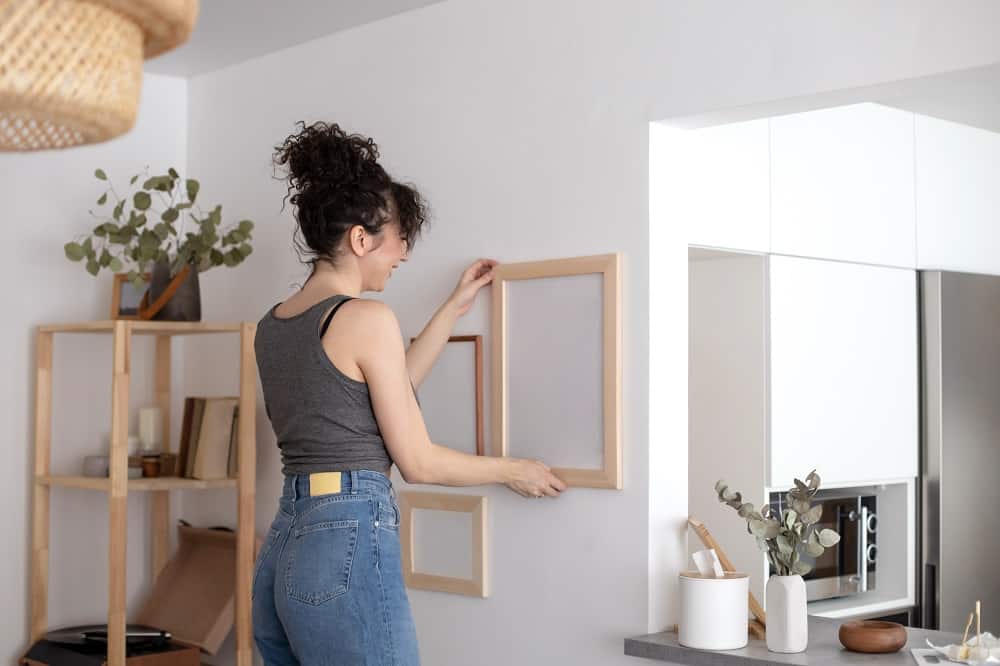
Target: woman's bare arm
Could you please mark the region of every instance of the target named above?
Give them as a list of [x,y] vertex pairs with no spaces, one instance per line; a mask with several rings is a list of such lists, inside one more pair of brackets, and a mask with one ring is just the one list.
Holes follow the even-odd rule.
[[389,452],[407,483],[427,483],[452,486],[481,485],[491,483],[502,483],[524,496],[555,496],[567,487],[543,464],[537,461],[469,455],[431,442],[411,387],[399,324],[389,307],[379,302],[360,300],[353,306],[352,328],[356,337],[357,362],[365,377],[377,422]]

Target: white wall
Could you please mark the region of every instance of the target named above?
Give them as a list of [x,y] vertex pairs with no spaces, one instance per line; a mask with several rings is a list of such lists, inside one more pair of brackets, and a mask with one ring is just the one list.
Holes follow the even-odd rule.
[[[204,196],[226,202],[234,219],[248,215],[259,222],[254,254],[243,268],[209,273],[203,283],[209,317],[256,319],[303,275],[290,248],[292,214],[279,211],[282,184],[269,178],[271,147],[292,131],[294,120],[332,120],[375,137],[393,174],[416,182],[434,205],[436,225],[382,297],[395,308],[407,336],[416,333],[468,261],[482,255],[510,261],[622,250],[625,254],[625,489],[620,492],[573,490],[555,503],[527,504],[503,489],[482,489],[490,498],[494,596],[485,601],[423,592],[411,593],[425,664],[622,663],[622,636],[661,628],[672,620],[673,575],[684,557],[679,521],[686,515],[686,348],[658,350],[656,415],[649,408],[649,324],[654,315],[685,331],[683,262],[675,280],[649,285],[650,261],[684,261],[683,238],[658,216],[656,248],[647,226],[647,120],[914,76],[997,60],[1000,50],[988,27],[1000,9],[987,2],[968,2],[961,12],[932,2],[844,3],[822,6],[793,3],[663,2],[597,3],[453,0],[312,42],[191,80],[189,160],[205,181]],[[258,529],[263,530],[273,513],[280,474],[272,433],[260,411]],[[459,333],[487,332],[487,303],[485,298],[459,325]],[[208,353],[189,356],[189,381],[209,381],[215,367]],[[668,344],[682,344],[687,336],[679,332]]]
[[[105,271],[96,279],[64,257],[63,244],[95,226],[87,211],[104,190],[92,172],[102,167],[119,189],[147,165],[156,172],[172,166],[184,173],[186,165],[187,80],[149,74],[144,80],[138,123],[130,133],[107,143],[56,152],[0,153],[0,198],[4,203],[4,221],[10,245],[0,269],[5,327],[0,335],[0,351],[7,374],[0,399],[6,431],[5,463],[0,472],[0,499],[7,508],[6,539],[0,570],[0,587],[4,592],[0,614],[7,620],[0,624],[0,661],[11,664],[27,647],[34,425],[34,327],[41,323],[109,318],[111,278]],[[107,497],[98,492],[57,488],[52,490],[49,623],[53,627],[103,621],[107,612]],[[53,385],[54,402],[52,472],[79,474],[83,455],[104,453],[110,428],[111,336],[61,336],[55,338]],[[148,498],[136,495],[128,502],[128,599],[134,609],[147,590],[149,562]],[[152,343],[144,340],[134,344],[132,406],[152,403]],[[134,410],[131,432],[138,432]]]

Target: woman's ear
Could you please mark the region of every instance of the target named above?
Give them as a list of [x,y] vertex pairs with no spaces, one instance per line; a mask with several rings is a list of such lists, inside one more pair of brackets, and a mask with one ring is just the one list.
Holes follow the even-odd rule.
[[358,257],[364,256],[367,252],[371,250],[371,239],[365,230],[362,225],[354,225],[348,232],[348,244],[351,251]]

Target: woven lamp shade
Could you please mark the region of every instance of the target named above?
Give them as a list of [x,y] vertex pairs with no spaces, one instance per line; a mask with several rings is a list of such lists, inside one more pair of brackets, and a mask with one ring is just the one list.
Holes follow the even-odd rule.
[[62,148],[105,141],[130,131],[135,122],[140,97],[143,59],[159,55],[187,41],[198,13],[198,0],[0,0],[0,151],[26,151]]

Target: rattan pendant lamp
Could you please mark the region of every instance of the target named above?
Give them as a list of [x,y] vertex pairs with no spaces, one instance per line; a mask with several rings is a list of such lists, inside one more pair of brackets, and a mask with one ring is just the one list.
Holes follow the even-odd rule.
[[62,148],[105,141],[129,131],[135,123],[140,95],[144,59],[155,57],[184,43],[191,34],[198,11],[198,0],[0,0],[0,151],[27,151]]

